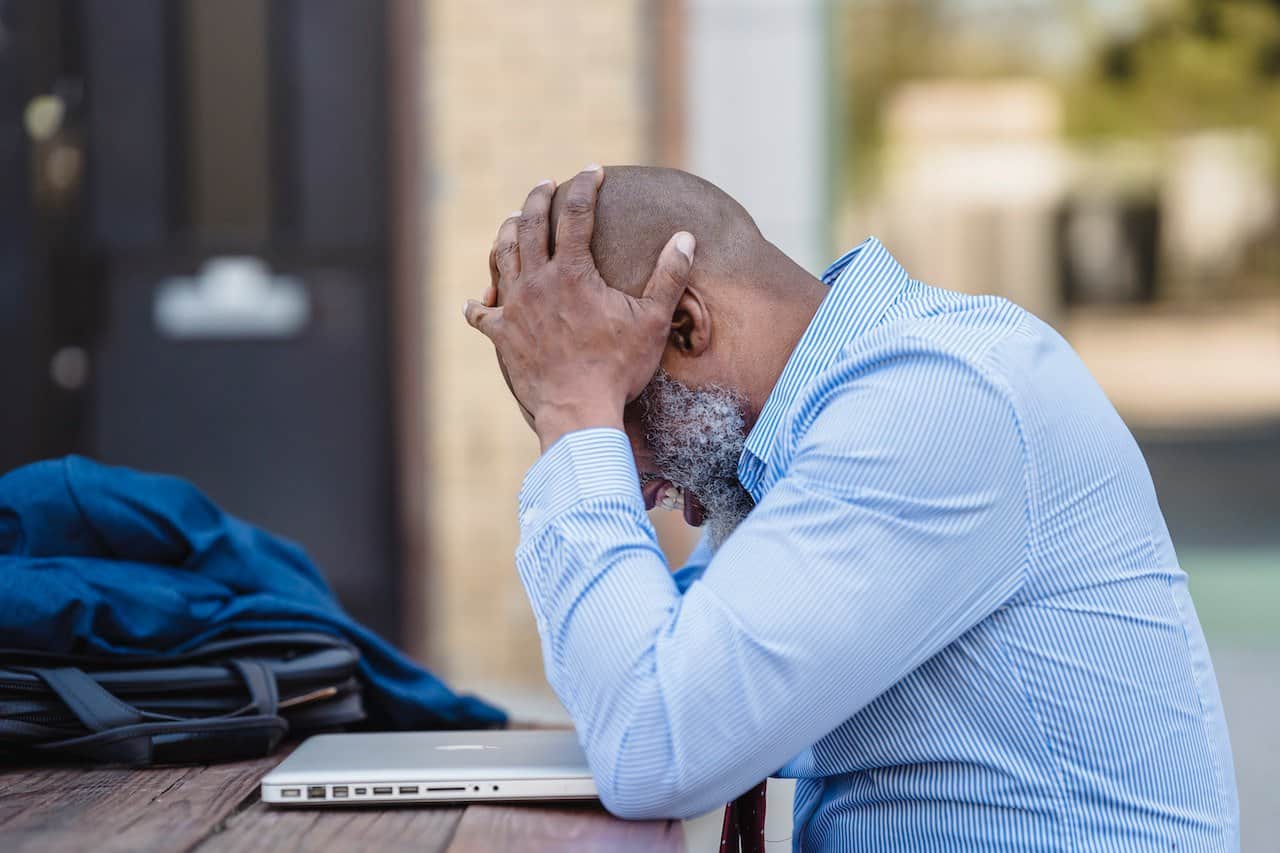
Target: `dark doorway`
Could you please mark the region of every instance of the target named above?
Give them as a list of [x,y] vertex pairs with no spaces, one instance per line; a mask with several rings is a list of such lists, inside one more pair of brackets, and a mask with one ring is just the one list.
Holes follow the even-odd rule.
[[0,355],[5,363],[0,441],[5,468],[40,457],[79,451],[104,461],[187,476],[229,511],[304,544],[354,616],[394,640],[400,628],[391,411],[387,218],[386,9],[371,0],[0,0]]

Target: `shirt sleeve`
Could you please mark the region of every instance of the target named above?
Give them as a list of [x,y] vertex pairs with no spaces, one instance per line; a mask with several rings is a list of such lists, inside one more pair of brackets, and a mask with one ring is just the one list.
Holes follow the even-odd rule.
[[592,429],[566,435],[531,469],[521,496],[522,537],[516,562],[537,619],[548,678],[575,722],[603,802],[613,813],[630,818],[694,816],[731,800],[825,735],[1007,600],[1025,577],[1028,515],[1025,460],[1017,418],[1000,386],[961,360],[921,356],[894,361],[841,384],[813,414],[809,426],[796,436],[786,471],[682,595],[666,566],[644,506],[628,441],[619,430]]

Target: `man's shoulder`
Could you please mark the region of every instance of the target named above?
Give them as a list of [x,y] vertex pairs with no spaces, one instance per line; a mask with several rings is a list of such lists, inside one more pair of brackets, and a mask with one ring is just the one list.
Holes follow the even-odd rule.
[[895,306],[877,327],[843,345],[829,364],[810,378],[797,398],[795,409],[810,408],[841,393],[887,381],[896,382],[895,396],[904,403],[942,403],[948,395],[963,393],[963,384],[929,381],[941,371],[952,376],[969,374],[977,381],[1005,387],[1007,359],[997,355],[1003,344],[1016,337],[1039,336],[1039,321],[1018,305],[998,296],[964,294],[924,286],[918,296]]
[[779,423],[779,450],[769,462],[775,476],[781,476],[802,444],[818,442],[853,450],[896,435],[942,447],[975,437],[957,435],[973,417],[985,417],[984,436],[988,451],[1026,455],[1023,419],[1030,416],[1027,409],[1028,383],[1038,375],[1032,364],[1047,351],[1070,350],[1050,327],[1011,301],[997,296],[964,294],[916,284],[915,293],[895,305],[874,328],[838,346],[832,358],[803,381]]
[[913,433],[926,426],[942,435],[980,409],[988,418],[1016,426],[1018,414],[1008,356],[995,355],[1011,337],[1019,334],[1031,315],[1010,302],[992,297],[964,297],[958,305],[922,307],[887,319],[875,329],[844,345],[830,362],[803,384],[782,424],[792,448],[817,435],[840,441],[839,436],[859,435],[871,440],[897,430]]
[[1004,297],[987,294],[968,294],[922,285],[914,297],[897,304],[886,316],[883,323],[862,341],[852,341],[843,354],[851,358],[876,354],[876,350],[893,350],[897,344],[914,351],[921,348],[979,364],[1002,342],[1017,334],[1034,333],[1036,318],[1020,306]]

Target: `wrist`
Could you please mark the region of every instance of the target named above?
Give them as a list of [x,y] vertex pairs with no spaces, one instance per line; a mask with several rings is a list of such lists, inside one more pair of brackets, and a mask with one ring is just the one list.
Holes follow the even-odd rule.
[[606,428],[623,429],[622,405],[600,404],[593,403],[562,406],[549,406],[541,408],[534,416],[534,427],[541,443],[541,451],[545,453],[559,438],[568,433],[591,428]]

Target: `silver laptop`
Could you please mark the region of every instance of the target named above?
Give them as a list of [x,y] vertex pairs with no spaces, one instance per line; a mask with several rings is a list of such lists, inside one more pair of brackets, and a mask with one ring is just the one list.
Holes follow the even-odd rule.
[[310,737],[264,778],[261,784],[262,801],[273,804],[306,806],[369,803],[464,802],[483,800],[561,800],[593,798],[598,794],[573,730],[488,731],[329,734]]

